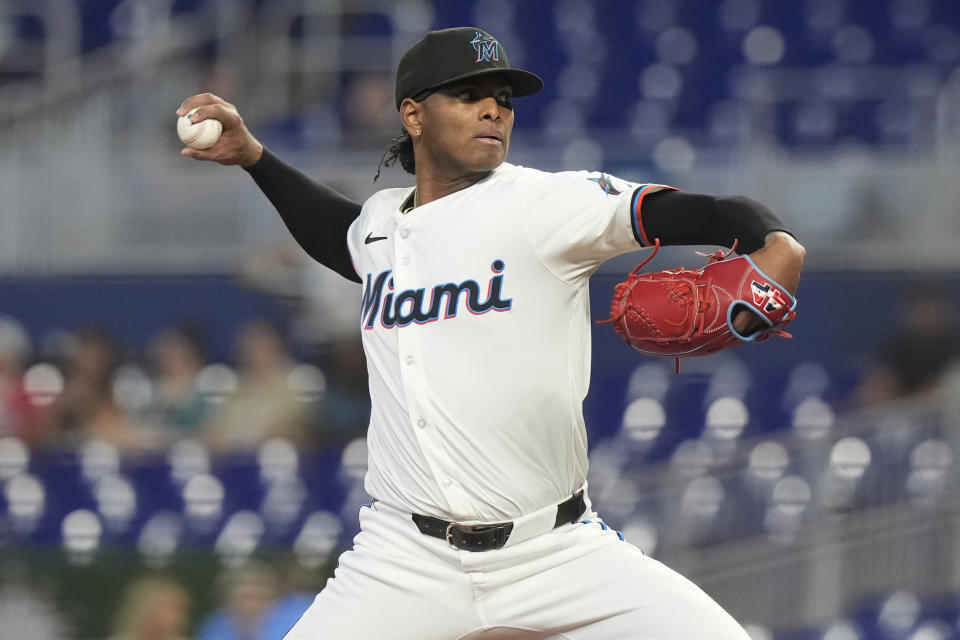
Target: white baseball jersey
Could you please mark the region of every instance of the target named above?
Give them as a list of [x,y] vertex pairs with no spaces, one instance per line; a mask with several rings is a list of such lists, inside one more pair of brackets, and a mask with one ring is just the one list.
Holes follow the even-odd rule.
[[639,216],[641,199],[663,185],[638,185],[597,173],[577,172],[549,173],[504,163],[479,183],[403,214],[400,207],[411,194],[410,188],[381,190],[366,201],[348,233],[349,250],[364,287],[360,321],[368,367],[372,414],[368,433],[369,467],[364,487],[372,497],[401,509],[450,520],[490,522],[508,520],[560,501],[586,482],[587,444],[582,408],[590,377],[590,324],[588,278],[605,259],[643,247],[645,238]]

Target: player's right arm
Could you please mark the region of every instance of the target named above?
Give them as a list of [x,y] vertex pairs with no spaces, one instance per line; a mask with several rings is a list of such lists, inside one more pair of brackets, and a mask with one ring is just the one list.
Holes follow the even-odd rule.
[[194,108],[198,108],[192,119],[195,123],[211,117],[218,120],[224,125],[221,137],[211,149],[201,150],[185,147],[180,153],[185,156],[227,165],[239,165],[247,171],[277,210],[294,238],[311,257],[348,279],[357,282],[361,281],[352,264],[347,243],[347,232],[351,224],[361,211],[361,205],[326,186],[318,183],[278,158],[262,145],[248,130],[235,106],[212,94],[207,93],[193,96],[184,101],[177,111],[178,116],[185,115]]

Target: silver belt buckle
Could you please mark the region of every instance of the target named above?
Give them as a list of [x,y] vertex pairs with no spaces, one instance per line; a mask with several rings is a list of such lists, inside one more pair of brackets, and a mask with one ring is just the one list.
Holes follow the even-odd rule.
[[456,522],[450,522],[447,526],[445,532],[445,538],[447,542],[450,547],[456,549],[460,549],[454,545],[452,539],[452,535],[451,530],[456,526]]

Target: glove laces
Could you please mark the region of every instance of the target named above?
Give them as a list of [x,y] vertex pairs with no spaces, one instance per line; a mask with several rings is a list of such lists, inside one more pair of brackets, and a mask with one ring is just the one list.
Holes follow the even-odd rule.
[[738,239],[735,238],[733,243],[729,250],[726,251],[718,250],[712,253],[707,253],[696,251],[694,254],[709,258],[708,264],[721,261],[733,254],[738,244]]

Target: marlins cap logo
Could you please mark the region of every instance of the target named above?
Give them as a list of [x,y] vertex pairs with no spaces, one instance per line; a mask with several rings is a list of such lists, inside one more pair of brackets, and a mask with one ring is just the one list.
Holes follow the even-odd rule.
[[476,31],[474,39],[470,42],[477,54],[476,62],[489,61],[499,61],[498,48],[498,42],[493,37]]

